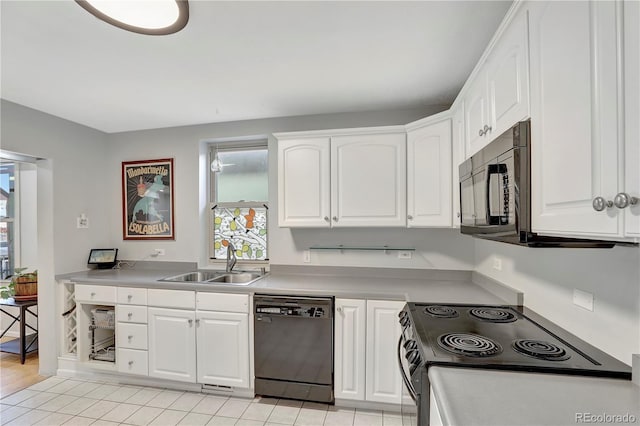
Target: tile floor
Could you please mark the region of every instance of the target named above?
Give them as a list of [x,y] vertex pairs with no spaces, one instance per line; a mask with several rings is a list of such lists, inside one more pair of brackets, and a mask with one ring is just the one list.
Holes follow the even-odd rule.
[[93,425],[97,426],[120,425],[212,425],[267,426],[297,425],[314,426],[402,426],[400,413],[341,408],[324,404],[269,398],[245,399],[157,388],[133,386],[51,377],[28,388],[0,399],[0,424],[9,426],[18,425]]

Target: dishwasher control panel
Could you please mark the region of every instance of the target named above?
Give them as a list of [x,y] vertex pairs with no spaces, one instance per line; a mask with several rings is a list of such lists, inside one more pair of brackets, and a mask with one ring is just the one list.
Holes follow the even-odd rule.
[[281,316],[305,318],[333,318],[333,300],[329,298],[299,297],[301,298],[291,297],[265,296],[254,296],[255,314],[265,316]]
[[308,306],[298,306],[294,307],[286,306],[256,306],[256,313],[263,314],[287,316],[292,316],[314,318],[322,318],[327,316],[326,311],[324,307]]

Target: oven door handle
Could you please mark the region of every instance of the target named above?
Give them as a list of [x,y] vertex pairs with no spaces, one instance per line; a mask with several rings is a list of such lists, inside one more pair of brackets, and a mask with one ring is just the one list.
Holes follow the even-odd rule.
[[417,404],[417,397],[414,389],[408,377],[405,372],[402,360],[402,343],[404,339],[404,335],[401,335],[398,342],[397,349],[397,353],[398,363],[402,378],[412,400]]

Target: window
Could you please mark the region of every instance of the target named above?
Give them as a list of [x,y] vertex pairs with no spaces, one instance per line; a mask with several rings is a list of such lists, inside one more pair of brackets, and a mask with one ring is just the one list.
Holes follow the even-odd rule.
[[210,260],[226,260],[228,251],[232,246],[239,261],[268,262],[267,226],[268,210],[268,161],[267,140],[250,143],[221,143],[210,146],[210,166],[211,209],[210,218],[211,231],[210,246]]
[[5,279],[12,275],[16,266],[15,252],[16,206],[16,163],[9,161],[0,159],[0,279]]

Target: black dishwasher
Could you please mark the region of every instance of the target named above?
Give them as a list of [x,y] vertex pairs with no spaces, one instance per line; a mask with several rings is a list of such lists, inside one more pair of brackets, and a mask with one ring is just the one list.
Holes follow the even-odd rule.
[[262,295],[255,295],[254,300],[254,347],[255,369],[255,393],[260,395],[329,403],[334,402],[333,381],[333,357],[334,303],[332,297],[305,297]]

